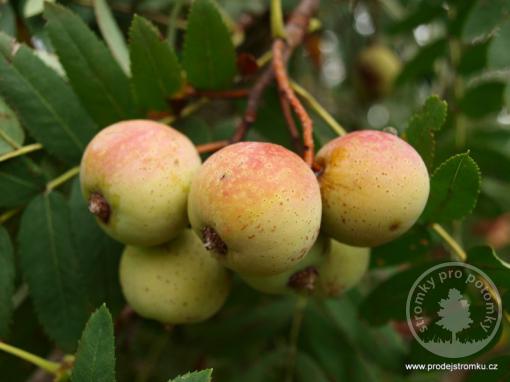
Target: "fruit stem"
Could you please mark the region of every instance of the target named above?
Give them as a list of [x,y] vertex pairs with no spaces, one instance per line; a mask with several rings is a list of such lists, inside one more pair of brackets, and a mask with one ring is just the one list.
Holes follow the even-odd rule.
[[289,340],[289,354],[288,358],[286,375],[285,382],[292,382],[293,378],[294,372],[298,349],[297,348],[299,336],[306,308],[308,302],[308,298],[304,296],[298,296],[297,299],[293,316],[290,333]]
[[31,152],[37,151],[42,149],[43,147],[41,144],[37,143],[33,144],[32,144],[18,148],[17,149],[7,153],[0,156],[0,162],[3,162],[9,159],[27,154]]
[[309,105],[326,124],[336,133],[340,136],[346,135],[347,132],[332,116],[308,91],[295,82],[291,80],[291,86],[296,93],[306,101]]
[[10,345],[1,341],[0,342],[0,350],[17,357],[30,363],[56,376],[60,375],[60,364],[58,363],[49,361],[26,351]]
[[46,192],[48,193],[50,192],[64,183],[71,179],[78,174],[80,170],[79,166],[77,166],[72,168],[56,178],[47,183],[46,188]]
[[273,38],[278,39],[278,38],[282,39],[286,39],[285,25],[284,27],[283,14],[282,9],[281,0],[271,0],[271,27]]
[[453,237],[440,225],[436,223],[432,223],[431,227],[445,242],[450,248],[457,256],[462,262],[465,262],[467,258],[467,255],[463,249]]
[[283,54],[286,45],[283,39],[276,39],[273,43],[273,67],[274,75],[282,96],[286,97],[300,120],[303,132],[303,158],[309,166],[313,166],[314,156],[313,125],[312,120],[292,89],[290,85]]

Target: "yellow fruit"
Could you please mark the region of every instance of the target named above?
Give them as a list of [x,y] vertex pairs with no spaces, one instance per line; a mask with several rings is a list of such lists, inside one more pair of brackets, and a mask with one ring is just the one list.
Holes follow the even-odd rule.
[[429,193],[429,177],[427,169],[421,157],[411,146],[397,136],[380,131],[366,130],[351,133],[333,140],[322,147],[317,156],[317,162],[322,168],[322,173],[319,177],[323,204],[322,230],[329,236],[339,241],[353,246],[372,247],[391,241],[406,232],[416,221],[424,209]]
[[187,196],[192,177],[201,164],[200,158],[195,148],[188,138],[171,127],[148,120],[131,120],[117,123],[99,132],[87,146],[81,162],[80,175],[82,192],[89,205],[89,210],[96,215],[98,222],[105,232],[117,240],[127,244],[149,246],[163,243],[175,237],[187,224]]
[[319,185],[314,174],[300,157],[279,145],[256,142],[242,142],[227,147],[217,152],[206,161],[193,180],[189,197],[188,213],[192,227],[202,239],[208,249],[212,251],[221,262],[231,269],[245,274],[268,275],[284,272],[302,259],[316,240],[320,228],[321,212],[321,202]]

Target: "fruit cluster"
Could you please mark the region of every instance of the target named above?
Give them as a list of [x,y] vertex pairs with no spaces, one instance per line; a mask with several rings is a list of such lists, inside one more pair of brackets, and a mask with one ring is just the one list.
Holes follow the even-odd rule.
[[368,268],[369,248],[394,239],[412,226],[424,208],[429,192],[428,172],[421,158],[413,148],[395,135],[378,131],[354,132],[329,142],[318,153],[316,160],[319,171],[315,174],[298,155],[278,145],[258,142],[245,142],[229,145],[211,156],[202,164],[197,150],[187,137],[172,128],[152,121],[136,120],[117,123],[101,131],[89,144],[82,159],[80,176],[82,191],[90,210],[106,233],[127,245],[120,262],[120,281],[127,301],[140,315],[170,324],[190,323],[205,320],[217,312],[226,300],[230,286],[229,268],[254,288],[267,293],[305,293],[320,296],[336,296],[357,283]]

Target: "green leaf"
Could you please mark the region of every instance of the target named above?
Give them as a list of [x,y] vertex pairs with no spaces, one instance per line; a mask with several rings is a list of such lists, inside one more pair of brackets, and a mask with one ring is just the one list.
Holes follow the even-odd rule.
[[[29,18],[38,15],[42,13],[44,9],[44,2],[45,0],[27,0],[24,2],[23,9],[23,15],[25,18]],[[47,0],[49,2],[55,2],[55,0]]]
[[194,87],[202,89],[219,89],[229,87],[236,73],[236,61],[234,47],[231,37],[219,11],[211,0],[195,0],[191,8],[185,40],[183,59],[183,64],[188,80]]
[[96,312],[92,314],[86,325],[79,343],[76,359],[72,373],[71,382],[115,382],[115,353],[114,332],[112,318],[106,306],[102,305]]
[[114,18],[106,0],[94,0],[94,9],[98,25],[102,35],[114,57],[117,61],[125,73],[129,76],[129,68],[130,64],[129,59],[129,54],[127,45],[121,31]]
[[428,98],[425,104],[420,111],[415,113],[411,118],[409,125],[405,132],[405,138],[418,152],[426,164],[428,168],[432,168],[435,152],[435,144],[434,131],[439,131],[443,125],[446,119],[447,110],[447,106],[446,102],[441,100],[436,95]]
[[468,249],[467,253],[467,263],[471,264],[484,271],[498,288],[500,294],[510,289],[510,263],[502,259],[491,247],[485,246],[479,246]]
[[429,231],[420,225],[416,225],[399,238],[381,246],[373,248],[371,252],[371,261],[372,267],[384,267],[394,265],[400,265],[404,263],[418,263],[430,258],[431,243]]
[[93,309],[99,307],[102,303],[106,303],[114,314],[120,311],[124,302],[118,280],[118,271],[120,256],[123,250],[123,246],[105,234],[98,225],[94,217],[89,211],[80,189],[79,178],[73,182],[69,204],[70,205],[71,227],[81,273],[85,284],[85,293]]
[[11,208],[19,206],[27,202],[44,189],[46,180],[41,171],[29,158],[17,157],[4,162],[0,163],[0,188],[2,191],[0,194],[0,207],[5,208]]
[[429,199],[422,217],[430,221],[443,222],[463,218],[471,212],[475,206],[480,188],[481,180],[480,172],[478,166],[468,153],[454,155],[444,162],[436,169],[431,178],[430,194]]
[[496,35],[493,39],[488,50],[488,54],[487,59],[489,68],[498,69],[505,69],[510,67],[510,52],[508,51],[508,47],[510,44],[510,22],[505,22],[502,26],[498,31]]
[[173,379],[168,382],[211,382],[212,378],[212,369],[207,369],[205,370],[192,372],[184,375],[179,376],[174,379]]
[[10,3],[8,1],[6,2],[0,3],[0,30],[6,33],[11,36],[15,36],[17,30],[15,13]]
[[147,20],[142,17],[135,15],[130,30],[130,44],[129,48],[131,63],[132,80],[139,103],[147,110],[153,110],[162,111],[168,109],[168,98],[180,90],[183,84],[180,66],[174,51],[170,46],[162,37],[157,29]]
[[25,138],[24,132],[15,114],[9,106],[5,102],[1,97],[0,99],[0,155],[11,151],[15,149],[14,145],[15,146],[21,146]]
[[481,118],[490,114],[499,112],[503,105],[503,94],[505,87],[504,83],[497,81],[490,81],[478,84],[467,89],[463,97],[460,101],[459,105],[462,111],[468,116],[474,118]]
[[471,41],[477,38],[482,38],[491,33],[504,18],[510,7],[508,0],[491,0],[489,1],[478,1],[471,10],[464,26],[462,36],[465,41]]
[[106,47],[86,25],[81,18],[62,6],[48,3],[45,7],[45,16],[48,21],[47,28],[51,39],[72,86],[88,111],[99,125],[103,127],[115,122],[135,117],[133,100],[128,78],[120,67]]
[[47,151],[66,162],[75,163],[79,162],[83,151],[88,142],[96,132],[96,126],[89,116],[83,109],[75,95],[64,80],[31,52],[29,48],[21,45],[13,58],[0,55],[0,92],[11,107],[17,114],[24,126],[33,137],[44,146]]
[[14,292],[15,282],[15,275],[14,252],[13,247],[8,232],[0,225],[0,338],[6,338],[9,331],[9,326],[13,312],[13,308],[12,297]]
[[423,264],[411,267],[394,274],[378,285],[373,288],[363,301],[359,311],[363,319],[367,320],[372,325],[382,325],[392,320],[403,321],[407,320],[405,311],[408,294],[413,284],[420,275],[435,264],[429,262]]
[[75,249],[72,244],[69,211],[66,201],[61,195],[53,192],[37,197],[28,205],[22,216],[18,240],[20,246],[21,266],[30,291],[40,322],[49,336],[65,351],[73,351],[87,318],[86,302]]

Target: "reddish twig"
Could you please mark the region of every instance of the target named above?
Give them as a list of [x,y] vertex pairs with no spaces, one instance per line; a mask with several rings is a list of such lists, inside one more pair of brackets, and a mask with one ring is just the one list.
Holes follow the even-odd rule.
[[292,114],[291,106],[287,97],[284,92],[280,91],[279,94],[279,98],[282,111],[284,117],[290,133],[293,145],[298,153],[302,153],[302,147],[299,132]]
[[303,131],[303,158],[308,165],[312,166],[314,158],[313,126],[313,122],[303,106],[295,94],[290,85],[284,61],[283,53],[285,48],[285,42],[281,39],[276,39],[273,44],[273,69],[277,83],[281,92],[283,92],[297,115],[300,119]]
[[[320,0],[301,0],[299,4],[289,18],[285,28],[287,43],[285,51],[282,55],[283,63],[286,64],[294,49],[302,42],[307,31],[309,20],[318,8]],[[251,90],[248,96],[248,103],[244,114],[240,122],[237,126],[231,142],[237,142],[243,139],[246,135],[247,131],[251,125],[256,120],[257,112],[264,91],[271,82],[274,75],[272,66],[263,72]]]
[[243,98],[248,96],[250,91],[249,89],[239,89],[217,90],[202,90],[190,89],[188,95],[189,96],[195,97],[218,98],[224,98],[228,99],[239,98]]
[[223,141],[218,141],[210,142],[205,144],[199,145],[196,146],[197,152],[201,154],[216,151],[226,146],[230,143],[228,140],[221,140]]

